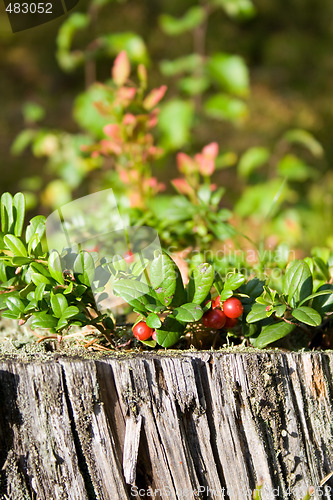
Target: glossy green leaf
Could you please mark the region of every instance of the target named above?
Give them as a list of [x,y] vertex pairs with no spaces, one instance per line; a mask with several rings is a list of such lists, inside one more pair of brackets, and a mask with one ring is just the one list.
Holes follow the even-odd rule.
[[14,296],[9,296],[5,301],[6,305],[10,311],[11,311],[17,315],[19,316],[20,314],[24,312],[25,308],[25,306],[23,302],[19,298]]
[[1,210],[1,230],[4,234],[13,232],[14,225],[13,210],[13,199],[10,193],[7,192],[2,194],[0,202]]
[[251,323],[259,321],[263,319],[266,319],[268,316],[266,309],[267,306],[263,304],[258,303],[254,303],[252,307],[246,318],[247,323]]
[[191,292],[189,294],[189,302],[192,302],[196,304],[200,304],[208,295],[213,284],[214,278],[215,273],[213,268],[210,264],[206,263],[201,263],[194,269],[190,281],[192,284]]
[[35,312],[32,318],[30,325],[32,329],[39,328],[54,328],[57,326],[58,320],[57,318],[50,314],[49,315],[47,311],[44,311],[40,312]]
[[[318,295],[313,299],[312,306],[312,307],[318,311],[319,313],[324,314],[329,312],[333,312],[333,285],[329,284],[325,284],[318,288],[318,289],[315,295]],[[321,292],[329,292],[329,295],[319,295],[319,293],[323,293]]]
[[153,312],[152,312],[147,316],[146,320],[146,324],[151,328],[158,328],[160,327],[162,323],[158,315]]
[[58,253],[59,252],[53,251],[50,255],[48,261],[48,267],[50,275],[59,283],[64,284],[64,282],[63,271],[60,257]]
[[300,302],[310,295],[312,292],[313,285],[311,272],[308,265],[302,261],[294,260],[287,266],[287,270],[283,282],[283,292],[288,298],[288,303],[294,307]]
[[187,323],[188,322],[195,322],[199,320],[200,320],[203,315],[203,311],[201,307],[198,305],[194,303],[187,303],[175,309],[173,313],[177,320],[183,322]]
[[239,288],[245,281],[245,277],[243,274],[239,273],[235,273],[228,276],[224,284],[224,289],[233,290],[235,290]]
[[57,318],[61,318],[62,317],[64,312],[68,307],[68,303],[66,297],[60,293],[56,294],[51,296],[51,306],[54,314]]
[[79,311],[78,307],[74,306],[70,306],[66,308],[62,315],[62,318],[66,318],[67,319],[77,315],[79,312]]
[[154,302],[153,291],[148,285],[142,282],[131,279],[124,278],[114,282],[113,290],[115,294],[121,297],[129,304],[134,308],[141,312],[145,312],[145,305]]
[[25,216],[25,199],[23,194],[19,192],[17,193],[16,193],[13,199],[13,216],[15,223],[14,228],[14,232],[15,236],[20,237],[22,233],[24,220]]
[[171,304],[176,288],[176,278],[179,271],[174,262],[167,254],[164,253],[153,259],[150,268],[150,282],[157,295],[158,299],[164,306],[168,306]]
[[9,250],[11,250],[15,256],[18,256],[27,257],[27,250],[25,246],[21,240],[15,236],[11,234],[8,234],[4,236],[4,242]]
[[78,280],[82,283],[87,286],[91,286],[94,279],[95,273],[95,267],[93,258],[90,253],[85,251],[81,251],[76,258],[74,262],[74,273]]
[[295,329],[296,325],[288,323],[284,321],[269,325],[263,327],[260,333],[256,339],[252,339],[251,341],[254,347],[261,348],[266,347],[266,346],[283,338],[289,334]]
[[322,323],[322,319],[320,315],[315,309],[309,307],[303,306],[299,307],[292,310],[292,316],[303,323],[313,326],[318,326]]
[[27,227],[25,237],[26,244],[27,243],[37,234],[41,240],[42,236],[43,237],[45,230],[45,226],[46,218],[43,216],[36,216],[31,219],[28,226]]
[[165,348],[173,346],[179,339],[184,331],[185,326],[178,322],[174,317],[170,315],[165,320],[161,328],[156,330],[156,336],[158,344]]

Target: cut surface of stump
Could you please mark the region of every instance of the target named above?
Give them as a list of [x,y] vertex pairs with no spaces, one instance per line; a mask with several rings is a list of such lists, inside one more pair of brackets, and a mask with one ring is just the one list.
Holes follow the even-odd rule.
[[0,360],[0,499],[77,500],[88,499],[119,500],[149,498],[168,500],[220,499],[243,500],[252,498],[252,492],[261,485],[262,500],[283,499],[302,500],[311,485],[316,490],[311,498],[332,498],[333,478],[321,483],[333,470],[333,352],[290,352],[254,350],[250,352],[179,352],[128,354],[88,359],[50,355],[42,360],[36,355],[25,361],[15,357]]

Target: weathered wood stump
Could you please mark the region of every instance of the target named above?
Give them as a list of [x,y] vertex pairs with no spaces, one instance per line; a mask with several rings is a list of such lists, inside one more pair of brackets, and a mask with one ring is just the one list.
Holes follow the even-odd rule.
[[241,500],[252,498],[252,491],[262,482],[262,499],[302,499],[311,484],[318,488],[313,498],[332,498],[333,482],[331,478],[320,488],[320,481],[333,470],[333,413],[332,409],[333,373],[333,353],[253,352],[190,352],[112,356],[99,359],[70,358],[51,356],[49,360],[34,358],[25,362],[15,359],[1,360],[0,368],[0,498],[21,499],[61,500],[153,498],[167,500],[203,498]]

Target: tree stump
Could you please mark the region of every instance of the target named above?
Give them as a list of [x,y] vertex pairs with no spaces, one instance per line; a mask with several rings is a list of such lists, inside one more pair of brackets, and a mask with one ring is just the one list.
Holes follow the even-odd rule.
[[243,500],[252,498],[252,492],[261,484],[261,498],[265,500],[282,499],[302,500],[311,484],[316,489],[313,498],[332,498],[333,482],[331,477],[322,487],[321,482],[333,469],[333,413],[332,408],[333,374],[333,353],[264,351],[246,352],[177,352],[111,355],[107,357],[87,359],[52,355],[43,360],[35,356],[25,361],[13,358],[0,361],[0,499],[77,500],[92,499],[115,500],[151,498],[167,500],[186,499],[220,499]]

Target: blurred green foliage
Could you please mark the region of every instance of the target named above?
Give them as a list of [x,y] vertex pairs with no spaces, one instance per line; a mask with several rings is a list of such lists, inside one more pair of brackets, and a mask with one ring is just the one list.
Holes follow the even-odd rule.
[[[41,205],[45,213],[53,206],[65,203],[73,196],[83,195],[100,185],[100,172],[104,170],[105,186],[116,180],[109,174],[112,161],[102,165],[100,159],[82,155],[82,146],[89,146],[104,137],[103,128],[111,120],[92,104],[99,101],[107,104],[109,96],[98,82],[108,82],[114,57],[122,50],[126,51],[134,67],[141,63],[147,65],[152,88],[167,83],[168,91],[160,106],[157,140],[167,153],[152,166],[152,173],[164,182],[176,175],[175,153],[181,149],[190,154],[196,153],[206,144],[216,141],[221,148],[212,181],[225,189],[221,209],[232,209],[234,224],[240,233],[251,234],[251,239],[275,246],[283,241],[307,251],[314,245],[332,247],[333,176],[330,170],[333,154],[329,131],[332,124],[330,77],[333,61],[331,50],[333,31],[330,21],[333,6],[326,0],[317,8],[313,0],[298,2],[287,1],[283,10],[277,4],[256,0],[255,5],[248,0],[208,0],[196,5],[188,0],[137,1],[83,0],[68,17],[43,27],[13,36],[5,26],[0,41],[5,54],[0,64],[3,76],[0,89],[4,104],[0,127],[4,168],[2,191],[24,189],[31,208]],[[9,156],[10,144],[14,155]]]

